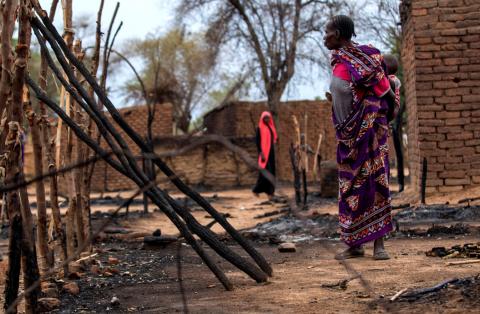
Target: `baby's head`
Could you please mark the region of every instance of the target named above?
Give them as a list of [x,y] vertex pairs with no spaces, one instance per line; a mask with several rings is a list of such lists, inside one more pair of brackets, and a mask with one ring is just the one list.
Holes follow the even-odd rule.
[[389,75],[394,75],[397,73],[398,69],[398,61],[396,57],[390,54],[386,55],[385,54],[383,58],[386,66],[388,76]]

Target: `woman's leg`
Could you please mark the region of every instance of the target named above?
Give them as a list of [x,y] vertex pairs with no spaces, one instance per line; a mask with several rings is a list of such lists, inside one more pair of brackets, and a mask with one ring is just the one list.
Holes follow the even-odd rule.
[[335,259],[337,260],[341,260],[359,257],[363,257],[365,254],[363,247],[360,245],[356,246],[354,246],[350,247],[344,251],[335,255]]
[[390,259],[389,255],[388,254],[385,250],[384,245],[384,237],[382,237],[380,238],[375,240],[374,243],[374,259],[377,260],[386,260]]

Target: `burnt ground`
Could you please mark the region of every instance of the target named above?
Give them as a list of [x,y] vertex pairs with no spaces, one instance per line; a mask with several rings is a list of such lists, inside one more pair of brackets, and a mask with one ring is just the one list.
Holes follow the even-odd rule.
[[[273,265],[274,275],[267,284],[258,284],[223,260],[215,258],[235,285],[235,291],[227,292],[191,249],[181,241],[157,249],[145,248],[142,243],[144,235],[161,228],[163,234],[174,235],[175,230],[158,210],[146,216],[133,209],[128,219],[121,217],[115,220],[111,233],[104,234],[95,247],[98,254],[93,261],[86,262],[84,275],[77,282],[80,288],[80,295],[61,294],[62,306],[57,313],[122,313],[133,312],[156,313],[187,312],[192,313],[310,313],[314,312],[331,313],[432,312],[453,313],[480,312],[480,293],[479,282],[480,264],[446,266],[448,261],[438,257],[428,257],[425,253],[433,247],[461,245],[480,241],[480,208],[474,204],[415,205],[396,210],[396,229],[385,243],[392,259],[388,261],[373,261],[371,247],[367,246],[367,257],[347,261],[348,269],[333,258],[334,253],[344,248],[338,238],[335,200],[311,198],[309,210],[290,214],[286,203],[270,203],[252,198],[246,190],[207,193],[216,208],[229,215],[229,221],[251,240]],[[454,278],[463,279],[440,290],[413,299],[400,297],[394,303],[388,300],[399,291],[408,287],[407,292],[436,285],[445,280]],[[277,244],[286,241],[296,242],[296,253],[278,253]],[[204,224],[211,222],[211,217],[194,208],[193,214]],[[226,235],[221,239],[240,254],[246,256]],[[100,274],[90,272],[91,262],[103,270]],[[97,224],[107,215],[98,211],[94,216]],[[358,272],[369,286],[363,285],[353,272]],[[119,264],[109,265],[108,259],[118,258]],[[110,304],[114,296],[120,301],[117,305]],[[219,231],[218,225],[214,225],[212,230]],[[216,255],[208,248],[210,255]],[[337,284],[346,280],[342,286]]]
[[[395,211],[396,229],[387,240],[386,247],[392,258],[388,261],[373,261],[371,245],[367,247],[367,256],[349,261],[347,267],[333,259],[333,255],[344,248],[337,231],[336,200],[311,196],[309,210],[290,213],[287,202],[271,203],[252,197],[248,190],[232,190],[228,191],[203,193],[218,210],[228,215],[229,222],[243,233],[272,264],[275,275],[265,284],[258,284],[206,248],[221,266],[236,287],[232,292],[226,292],[213,275],[192,250],[180,240],[162,248],[151,249],[143,246],[143,237],[160,228],[163,235],[177,235],[176,228],[157,210],[150,208],[150,215],[141,213],[141,200],[132,204],[128,218],[123,214],[114,220],[107,233],[102,233],[94,247],[97,255],[83,263],[79,280],[61,279],[56,281],[60,291],[65,282],[75,281],[81,290],[77,296],[61,291],[62,306],[55,313],[166,313],[179,312],[200,313],[363,313],[400,312],[453,313],[480,312],[479,279],[475,278],[480,272],[480,263],[448,266],[446,262],[466,260],[460,258],[445,260],[438,257],[428,257],[425,253],[435,247],[449,247],[480,242],[480,202],[456,203],[463,195],[432,199],[437,204],[415,205],[409,198],[408,192],[394,196],[394,205],[408,204]],[[104,200],[100,199],[94,207],[93,225],[98,226],[128,193],[110,196]],[[434,286],[443,281],[456,278],[462,279],[444,288],[414,299],[400,297],[394,303],[388,300],[401,290],[408,288],[406,295],[414,290]],[[298,250],[294,253],[278,253],[278,244],[287,241],[295,242]],[[221,234],[221,239],[244,257],[244,252],[223,233],[216,223],[211,229]],[[211,216],[191,205],[193,215],[204,225],[212,222]],[[291,194],[290,189],[281,189],[280,194]],[[118,298],[118,304],[111,305],[113,297]],[[357,277],[358,272],[367,285]],[[118,264],[108,261],[117,258]]]

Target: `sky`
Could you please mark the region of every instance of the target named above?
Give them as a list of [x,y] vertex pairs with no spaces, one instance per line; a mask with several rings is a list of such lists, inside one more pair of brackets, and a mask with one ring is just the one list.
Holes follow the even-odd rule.
[[[120,7],[117,16],[117,23],[123,21],[123,26],[117,38],[115,46],[124,48],[126,42],[130,39],[140,39],[145,37],[148,33],[165,30],[175,22],[175,5],[179,2],[176,0],[118,0]],[[323,98],[327,89],[328,74],[316,71],[309,75],[313,78],[307,81],[296,82],[295,86],[290,85],[284,95],[283,100],[313,99],[319,96]],[[121,92],[121,85],[133,76],[130,70],[125,66],[119,69],[114,75],[110,76],[109,82],[111,89],[110,96],[112,100],[117,107],[122,107],[134,104],[127,102]],[[96,15],[98,10],[99,0],[73,0],[74,22],[88,16],[90,23],[95,24]],[[105,32],[117,2],[116,0],[105,0],[102,27]],[[55,24],[59,29],[63,28],[61,9],[59,5],[55,19]],[[40,3],[44,9],[48,11],[52,0],[40,0]],[[84,43],[84,47],[90,43]],[[250,97],[260,97],[258,95]],[[259,99],[249,99],[252,100],[261,100]],[[136,66],[142,66],[136,63]]]

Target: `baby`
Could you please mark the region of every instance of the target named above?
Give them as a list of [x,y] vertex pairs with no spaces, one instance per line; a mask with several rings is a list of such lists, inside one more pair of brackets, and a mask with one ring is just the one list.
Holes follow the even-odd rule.
[[400,91],[401,83],[395,74],[397,73],[398,69],[398,61],[395,56],[388,54],[390,55],[384,55],[383,58],[386,67],[386,71],[389,79],[391,87],[395,94],[395,103],[393,107],[389,106],[389,110],[387,116],[389,122],[393,120],[399,112],[400,106]]

